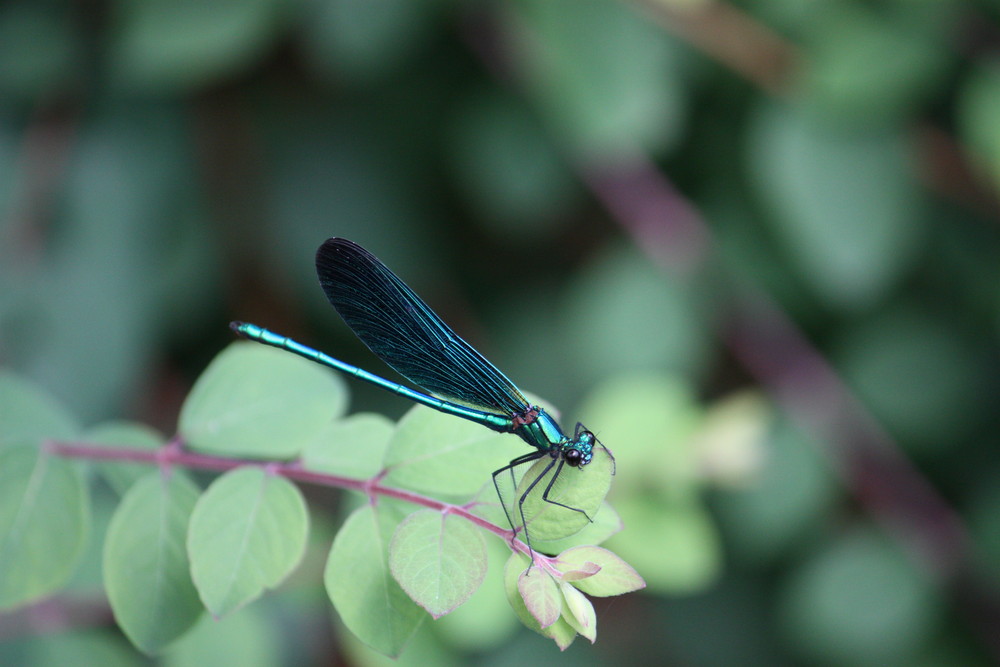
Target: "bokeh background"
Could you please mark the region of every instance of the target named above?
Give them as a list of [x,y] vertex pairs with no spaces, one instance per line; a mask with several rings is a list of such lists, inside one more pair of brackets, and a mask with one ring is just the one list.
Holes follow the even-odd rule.
[[[610,545],[647,577],[647,592],[599,602],[599,642],[579,640],[565,653],[518,625],[496,590],[464,617],[426,623],[398,664],[985,665],[1000,662],[1000,106],[1000,5],[994,1],[584,0],[5,0],[0,6],[0,364],[42,384],[88,425],[114,418],[138,419],[172,434],[183,398],[207,362],[230,341],[229,319],[253,320],[379,372],[382,368],[340,323],[315,282],[312,253],[329,236],[351,237],[377,254],[518,384],[586,422],[618,456],[613,500],[627,527]],[[335,495],[316,493],[315,554],[286,587],[221,624],[207,624],[160,664],[380,664],[332,621],[317,574],[336,523]],[[70,590],[36,608],[0,617],[0,654],[27,664],[146,664],[117,633],[99,591],[99,545]],[[354,385],[353,407],[400,416],[407,404]],[[113,504],[96,505],[95,544]]]

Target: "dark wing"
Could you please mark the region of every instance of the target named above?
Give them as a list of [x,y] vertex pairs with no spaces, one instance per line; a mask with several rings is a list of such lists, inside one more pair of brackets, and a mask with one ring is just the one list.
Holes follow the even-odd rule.
[[509,379],[449,327],[401,280],[378,259],[362,247],[346,239],[330,238],[317,251],[316,263],[319,279],[328,299],[348,325],[370,350],[403,376],[433,394],[500,414],[516,414],[529,407],[529,403]]

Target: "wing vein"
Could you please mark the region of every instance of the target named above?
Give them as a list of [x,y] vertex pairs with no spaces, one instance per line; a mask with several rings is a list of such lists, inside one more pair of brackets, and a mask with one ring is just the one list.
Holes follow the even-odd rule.
[[316,264],[320,282],[328,299],[348,325],[369,349],[408,380],[440,397],[506,415],[518,413],[529,407],[528,401],[508,378],[448,326],[400,279],[378,259],[360,246],[346,239],[330,238],[317,251]]

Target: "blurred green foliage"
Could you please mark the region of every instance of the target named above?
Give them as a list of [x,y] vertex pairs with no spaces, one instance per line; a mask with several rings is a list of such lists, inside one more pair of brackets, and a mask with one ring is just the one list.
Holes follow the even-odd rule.
[[[340,324],[315,283],[312,253],[328,235],[349,237],[369,247],[517,383],[585,421],[614,453],[619,466],[611,497],[626,526],[610,543],[650,582],[649,590],[599,607],[600,641],[558,654],[547,640],[517,629],[499,593],[504,555],[491,543],[488,581],[464,608],[421,628],[397,664],[553,664],[991,665],[981,610],[913,551],[905,536],[886,529],[844,480],[842,454],[757,390],[736,410],[732,389],[755,389],[761,381],[731,355],[730,307],[747,284],[765,289],[836,369],[922,477],[946,499],[973,539],[966,586],[996,605],[1000,563],[1000,214],[1000,10],[995,2],[746,0],[723,4],[654,0],[378,0],[107,0],[8,0],[0,5],[0,364],[45,386],[74,416],[52,409],[53,432],[70,437],[101,421],[128,418],[174,433],[181,403],[205,364],[230,341],[229,318],[256,320],[372,370],[384,370]],[[218,663],[219,652],[238,664],[320,664],[335,650],[357,665],[381,662],[338,628],[331,639],[316,563],[306,558],[301,579],[218,623],[204,621],[161,661],[171,665]],[[637,158],[649,159],[703,215],[714,253],[687,274],[658,264],[641,250],[644,237],[596,192],[593,169],[613,170]],[[141,662],[97,611],[64,633],[0,622],[0,663],[134,665]],[[100,557],[91,544],[65,596],[100,597]],[[354,386],[356,409],[401,415],[405,402]],[[94,532],[105,532],[114,503],[97,495],[90,510]],[[323,553],[337,526],[317,511],[312,538]],[[806,394],[797,404],[822,411],[828,396]],[[0,395],[0,423],[22,409]],[[0,457],[21,460],[20,442],[4,442]],[[648,210],[646,219],[669,228],[669,215]],[[139,476],[126,470],[115,484],[119,493]],[[103,425],[92,437],[118,438]]]

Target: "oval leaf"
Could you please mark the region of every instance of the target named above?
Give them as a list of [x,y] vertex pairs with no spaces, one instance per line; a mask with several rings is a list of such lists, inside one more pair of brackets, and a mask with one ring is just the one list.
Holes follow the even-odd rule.
[[564,606],[562,617],[575,631],[589,640],[593,643],[596,641],[596,628],[597,622],[596,613],[591,602],[578,590],[568,583],[562,581],[560,588],[564,601]]
[[110,47],[110,68],[117,81],[141,90],[161,92],[184,91],[220,78],[232,76],[262,56],[284,24],[278,0],[249,0],[235,3],[221,0],[179,4],[162,0],[116,3],[116,27]]
[[284,478],[267,474],[259,467],[245,467],[218,477],[200,498],[192,514],[187,541],[192,577],[206,608],[215,616],[227,614],[259,596],[265,589],[275,587],[290,573],[303,556],[308,532],[308,517],[305,502],[296,486]]
[[506,541],[486,539],[485,543],[488,557],[488,566],[483,583],[472,597],[453,612],[437,620],[434,624],[435,636],[446,641],[447,645],[465,651],[480,652],[501,647],[510,641],[520,622],[504,603],[506,596],[504,589],[504,565],[511,553]]
[[0,371],[0,447],[18,444],[36,446],[43,438],[56,439],[70,439],[77,433],[77,427],[72,417],[60,403],[33,383],[12,373]]
[[564,617],[560,616],[556,622],[542,631],[545,636],[553,640],[562,651],[566,650],[573,642],[577,634],[576,630],[568,623]]
[[549,627],[559,619],[562,607],[562,597],[557,583],[553,577],[537,567],[530,567],[519,574],[517,587],[528,611],[538,622],[542,629]]
[[[511,4],[518,14],[517,26],[523,26],[523,47],[516,50],[530,90],[538,99],[538,103],[563,138],[568,139],[576,151],[606,160],[630,151],[655,152],[675,138],[683,116],[684,88],[681,84],[679,62],[671,39],[627,4],[589,0],[534,0]],[[592,47],[598,43],[603,46],[599,53]],[[607,100],[618,100],[616,104],[608,105]]]
[[297,28],[299,47],[306,57],[305,61],[341,81],[370,81],[395,70],[397,66],[410,64],[429,35],[435,34],[429,27],[436,25],[435,18],[440,7],[432,3],[414,3],[409,0],[381,0],[376,5],[364,0],[338,0],[309,7],[308,19]]
[[959,123],[964,145],[993,179],[994,187],[1000,183],[1000,130],[995,121],[1000,110],[1000,65],[994,57],[985,62],[980,62],[965,80],[959,100]]
[[69,579],[82,553],[89,527],[90,511],[89,498],[80,474],[71,462],[45,454],[37,446],[13,445],[0,448],[0,608],[12,607],[38,598],[60,587]]
[[415,406],[400,421],[387,449],[385,463],[390,470],[386,478],[387,484],[400,486],[423,493],[446,494],[456,496],[467,496],[475,493],[488,483],[492,472],[517,456],[524,453],[525,442],[508,434],[495,433],[477,424],[421,406]]
[[618,513],[606,500],[598,510],[596,516],[579,531],[570,536],[554,540],[538,540],[532,532],[532,546],[538,551],[548,554],[557,554],[575,546],[600,544],[607,539],[623,529],[623,523]]
[[562,581],[576,581],[596,575],[602,568],[594,562],[587,561],[582,563],[577,564],[574,569],[569,569],[562,574]]
[[847,664],[895,664],[910,663],[910,658],[920,650],[929,633],[940,627],[943,602],[939,586],[930,574],[916,565],[905,552],[883,535],[861,528],[825,545],[790,572],[779,601],[779,627],[797,646],[806,663]]
[[915,257],[922,232],[921,217],[916,210],[917,192],[905,135],[895,130],[844,131],[815,121],[799,110],[771,105],[760,110],[750,134],[753,172],[760,190],[774,209],[773,221],[777,233],[804,276],[827,303],[836,307],[855,308],[870,305],[886,293]]
[[571,549],[559,555],[556,567],[562,572],[590,572],[595,565],[601,569],[591,576],[574,580],[573,585],[587,594],[602,597],[619,595],[644,588],[645,582],[634,569],[619,557],[607,549],[594,546],[584,546]]
[[347,396],[342,380],[327,369],[289,353],[250,342],[233,344],[217,356],[196,382],[181,411],[179,430],[193,449],[232,456],[249,456],[263,458],[289,458],[298,454],[330,420],[342,414],[346,407]]
[[424,612],[410,599],[391,575],[388,565],[388,545],[399,518],[382,504],[378,507],[368,504],[351,514],[335,538],[328,559],[324,576],[326,589],[333,604],[347,628],[368,646],[386,655],[397,656],[425,617]]
[[372,478],[382,470],[384,454],[395,428],[393,422],[380,414],[358,413],[341,420],[331,421],[308,443],[302,453],[302,463],[304,467],[325,473],[360,478]]
[[504,568],[504,588],[509,604],[515,613],[525,626],[537,632],[544,634],[537,620],[528,610],[519,590],[520,575],[531,565],[530,559],[519,552],[513,552],[509,557]]
[[529,566],[531,561],[521,553],[513,552],[504,567],[504,589],[509,603],[516,615],[526,627],[546,637],[553,639],[562,651],[571,644],[577,632],[561,618],[547,628],[540,627],[539,622],[528,609],[519,589],[520,577]]
[[135,646],[147,653],[157,653],[192,627],[202,613],[202,606],[190,577],[185,541],[189,519],[199,494],[198,488],[181,473],[175,470],[166,473],[155,471],[135,483],[127,493],[112,517],[104,546],[103,571],[108,598],[118,624]]
[[560,468],[559,463],[546,456],[534,463],[522,477],[512,497],[505,500],[512,520],[516,528],[521,525],[522,511],[530,538],[541,540],[555,540],[574,535],[594,520],[610,488],[614,467],[613,459],[603,447],[596,447],[592,462],[585,467],[575,468],[565,465]]
[[425,609],[435,618],[445,615],[464,603],[480,586],[486,573],[487,557],[485,545],[480,531],[468,521],[460,517],[428,509],[416,512],[405,519],[397,529],[390,544],[389,563],[394,578],[412,599]]

